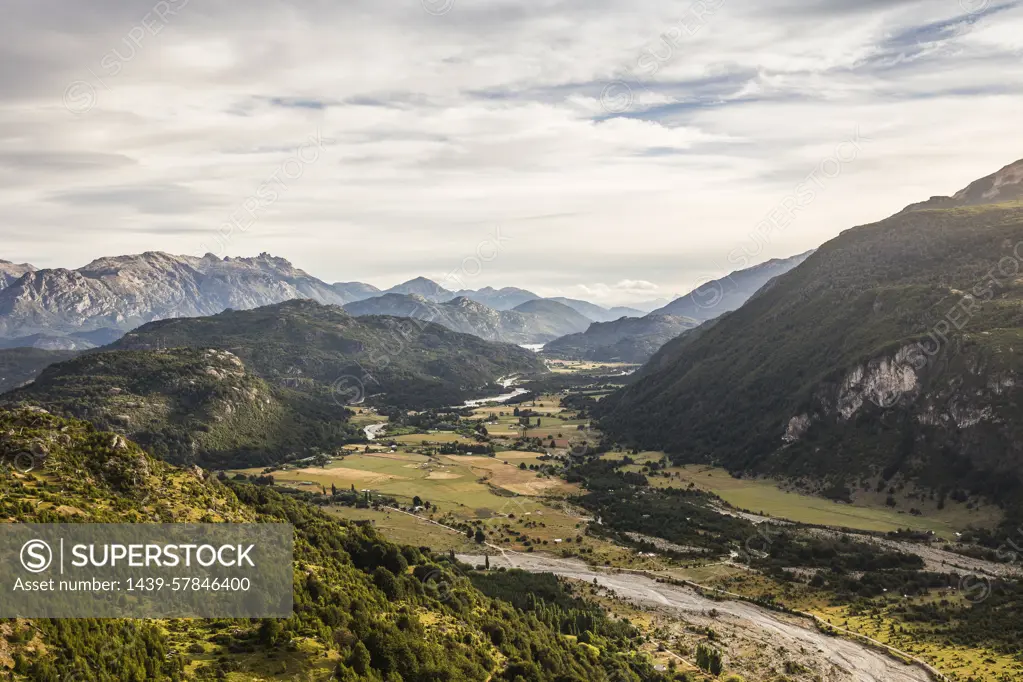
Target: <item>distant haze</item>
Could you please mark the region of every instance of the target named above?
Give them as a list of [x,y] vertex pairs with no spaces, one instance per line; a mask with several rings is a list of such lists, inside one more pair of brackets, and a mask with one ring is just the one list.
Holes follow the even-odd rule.
[[668,298],[734,270],[817,247],[844,229],[884,217],[933,194],[947,194],[1021,156],[1017,128],[1023,101],[1023,4],[931,0],[862,3],[843,0],[678,3],[667,0],[462,1],[434,0],[206,3],[195,0],[24,0],[5,5],[0,37],[0,93],[0,259],[42,267],[79,267],[100,256],[156,251],[197,256],[279,254],[323,281],[365,281],[383,289],[422,274],[453,290],[511,286],[614,306]]

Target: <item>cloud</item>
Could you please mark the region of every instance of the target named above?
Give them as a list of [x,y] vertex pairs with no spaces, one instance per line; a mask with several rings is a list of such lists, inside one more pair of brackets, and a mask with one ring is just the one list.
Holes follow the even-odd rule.
[[[755,3],[648,0],[429,1],[430,13],[420,0],[326,2],[311,0],[204,3],[193,0],[39,0],[6,6],[0,39],[0,130],[0,257],[48,266],[77,266],[102,255],[155,250],[193,254],[205,244],[234,256],[272,251],[325,279],[390,284],[419,274],[457,270],[499,224],[509,239],[498,256],[483,263],[467,285],[514,286],[619,301],[686,289],[702,274],[729,272],[728,255],[799,182],[859,129],[870,140],[856,159],[822,187],[813,203],[755,258],[759,260],[802,252],[854,225],[876,220],[933,194],[951,192],[1023,155],[1011,147],[1023,98],[1023,8],[1017,3],[946,0],[767,0]],[[314,134],[333,141],[243,230],[218,238],[233,213]]]

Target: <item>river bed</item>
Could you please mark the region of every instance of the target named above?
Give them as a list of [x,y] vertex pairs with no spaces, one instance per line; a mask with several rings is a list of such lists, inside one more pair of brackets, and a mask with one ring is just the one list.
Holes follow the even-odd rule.
[[[827,636],[814,628],[805,627],[798,619],[771,611],[743,601],[719,601],[708,598],[689,588],[660,583],[646,576],[625,572],[617,573],[594,569],[579,561],[532,554],[508,553],[490,557],[491,568],[516,568],[537,573],[549,572],[560,576],[597,584],[638,605],[666,610],[691,620],[705,621],[715,612],[712,622],[719,626],[726,623],[763,647],[774,649],[782,647],[789,651],[805,651],[827,668],[827,679],[860,682],[928,682],[932,679],[922,667],[903,664],[878,651],[848,639]],[[458,560],[471,565],[484,564],[483,556],[459,555]]]

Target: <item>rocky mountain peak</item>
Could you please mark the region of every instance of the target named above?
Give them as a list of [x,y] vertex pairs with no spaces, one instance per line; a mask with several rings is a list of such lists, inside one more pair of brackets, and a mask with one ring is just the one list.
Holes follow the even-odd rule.
[[951,196],[933,196],[929,200],[910,205],[905,211],[954,208],[966,206],[992,204],[1023,200],[1023,158],[1004,167],[992,174],[975,181]]
[[17,264],[4,260],[0,260],[0,289],[4,288],[20,279],[24,274],[37,271],[35,267],[27,263]]
[[0,265],[0,338],[21,338],[40,333],[63,335],[99,330],[126,331],[153,320],[211,315],[227,309],[249,309],[295,299],[309,299],[324,304],[344,304],[348,295],[295,267],[288,260],[265,253],[249,258],[219,258],[210,253],[201,258],[154,251],[138,254],[99,258],[77,270],[57,269],[33,270],[33,276],[19,279],[25,270],[18,271],[12,266]]

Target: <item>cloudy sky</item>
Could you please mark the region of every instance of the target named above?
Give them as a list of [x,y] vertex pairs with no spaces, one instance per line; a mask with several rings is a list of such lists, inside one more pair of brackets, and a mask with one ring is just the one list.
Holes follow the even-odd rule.
[[0,35],[0,258],[47,267],[78,267],[98,256],[157,250],[188,254],[253,255],[268,250],[329,281],[364,280],[383,287],[420,274],[470,287],[517,285],[548,295],[576,295],[612,304],[683,293],[708,276],[810,249],[849,227],[882,218],[917,200],[948,193],[1023,156],[1018,124],[1023,106],[1023,3],[976,0],[695,0],[88,0],[6,0]]

